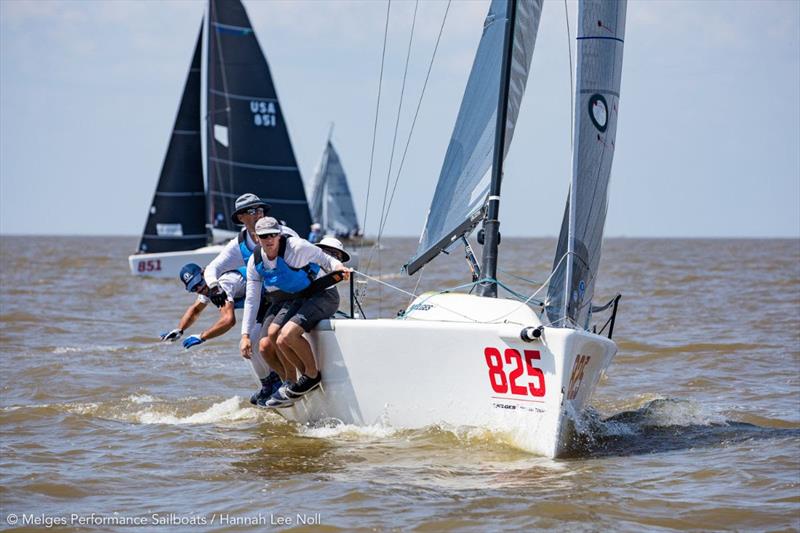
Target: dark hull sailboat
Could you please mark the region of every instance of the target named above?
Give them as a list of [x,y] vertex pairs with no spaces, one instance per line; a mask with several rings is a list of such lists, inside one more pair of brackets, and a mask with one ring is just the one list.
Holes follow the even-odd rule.
[[[189,262],[205,265],[219,253],[222,245],[211,245],[235,236],[238,229],[231,219],[235,198],[244,193],[254,193],[272,204],[271,214],[302,233],[310,227],[311,219],[301,177],[266,58],[262,52],[245,9],[239,0],[210,0],[208,10],[206,70],[201,72],[202,31],[198,38],[169,146],[138,251],[128,259],[133,275],[164,277],[175,277],[183,265]],[[206,117],[206,167],[208,186],[204,185],[202,157],[202,117]],[[207,113],[201,113],[201,75],[207,76]]]

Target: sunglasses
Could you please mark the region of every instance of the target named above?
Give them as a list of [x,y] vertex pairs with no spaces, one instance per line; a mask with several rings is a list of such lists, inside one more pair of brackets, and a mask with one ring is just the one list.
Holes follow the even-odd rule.
[[244,210],[242,214],[253,215],[255,215],[262,211],[263,214],[263,208],[251,208]]
[[271,233],[273,234],[259,235],[258,236],[259,238],[265,240],[266,240],[278,237],[279,234],[275,233]]
[[205,283],[203,282],[198,284],[190,290],[192,291],[190,292],[197,293],[205,287]]

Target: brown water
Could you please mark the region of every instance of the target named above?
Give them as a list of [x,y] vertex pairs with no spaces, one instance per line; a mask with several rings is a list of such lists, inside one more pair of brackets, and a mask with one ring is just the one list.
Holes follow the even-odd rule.
[[[416,432],[389,427],[296,426],[270,412],[250,407],[247,398],[256,388],[247,366],[237,354],[238,330],[190,351],[156,342],[158,333],[172,328],[191,300],[178,280],[144,280],[129,276],[126,257],[136,244],[133,238],[0,238],[0,358],[2,362],[0,526],[38,531],[55,522],[54,530],[131,530],[120,523],[145,523],[150,530],[268,530],[290,526],[331,531],[403,529],[486,531],[502,529],[615,530],[800,530],[800,240],[607,240],[598,283],[598,302],[623,293],[615,334],[620,350],[581,421],[582,432],[569,458],[554,460],[533,456],[479,427],[430,427]],[[545,239],[506,239],[501,246],[501,278],[528,295],[533,289],[512,275],[543,281],[549,270],[556,242]],[[390,239],[372,261],[372,274],[380,263],[384,280],[413,293],[417,279],[395,273],[414,248],[414,239]],[[460,285],[469,279],[460,251],[427,267],[417,291]],[[408,296],[370,281],[366,316],[392,316],[408,303]],[[424,394],[407,375],[409,394]],[[214,313],[209,309],[201,322],[211,324]],[[321,526],[297,525],[299,518]],[[362,271],[370,254],[361,252]]]

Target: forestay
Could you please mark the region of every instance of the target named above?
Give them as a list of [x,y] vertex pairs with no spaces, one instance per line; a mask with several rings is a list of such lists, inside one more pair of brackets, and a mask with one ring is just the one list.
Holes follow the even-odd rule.
[[137,250],[142,253],[154,253],[191,250],[205,246],[207,242],[205,210],[206,206],[202,162],[200,126],[201,58],[202,27],[198,38],[165,158],[151,205],[143,234]]
[[625,26],[626,0],[583,0],[579,5],[577,80],[575,111],[576,122],[573,161],[573,176],[554,263],[554,273],[549,285],[547,307],[548,318],[556,325],[574,325],[587,328],[590,317],[595,280],[600,259],[603,232],[607,209],[608,187],[615,146]]
[[342,236],[351,236],[359,233],[359,227],[352,196],[343,167],[338,154],[330,141],[328,141],[313,183],[310,206],[313,221],[322,224],[324,233]]
[[304,188],[289,137],[284,115],[279,104],[267,62],[261,50],[245,10],[239,0],[209,0],[207,105],[208,109],[207,160],[210,212],[209,220],[215,228],[235,230],[230,218],[236,196],[249,192],[261,196],[273,206],[271,214],[301,232],[308,229],[311,222]]
[[[422,235],[415,255],[406,267],[408,273],[412,274],[463,235],[473,230],[481,219],[490,186],[497,111],[498,106],[505,27],[508,20],[508,0],[493,0],[484,23],[483,33],[471,71]],[[512,139],[529,72],[542,6],[542,0],[524,0],[517,2],[506,126],[504,153],[505,158]]]

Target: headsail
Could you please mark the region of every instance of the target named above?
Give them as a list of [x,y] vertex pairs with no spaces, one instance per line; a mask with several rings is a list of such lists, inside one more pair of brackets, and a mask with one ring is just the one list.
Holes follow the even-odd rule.
[[312,212],[312,219],[323,226],[323,233],[349,237],[359,233],[359,226],[352,197],[345,173],[338,154],[329,139],[327,144],[314,181],[311,197],[310,207]]
[[144,253],[156,253],[189,250],[204,247],[207,243],[205,207],[206,208],[202,163],[200,124],[201,60],[202,27],[201,27],[169,144],[138,251]]
[[407,266],[407,272],[411,275],[462,235],[470,232],[481,219],[490,186],[498,100],[500,88],[501,62],[509,5],[516,5],[514,36],[506,124],[504,157],[511,142],[528,76],[542,8],[542,0],[523,0],[516,2],[505,0],[493,0],[484,23],[484,30],[474,61],[425,225],[416,253]]
[[576,121],[573,162],[573,176],[554,263],[555,272],[549,284],[547,310],[549,321],[562,325],[572,324],[586,328],[590,317],[595,280],[600,259],[603,232],[607,208],[608,186],[615,145],[621,77],[626,10],[626,0],[580,0],[579,5],[579,21],[575,115]]
[[251,192],[267,200],[272,206],[271,214],[301,233],[309,228],[311,221],[304,189],[282,110],[279,104],[266,59],[261,50],[244,7],[239,0],[209,0],[209,19],[207,104],[208,108],[207,161],[210,213],[209,220],[214,228],[236,230],[230,219],[235,198],[244,193]]

